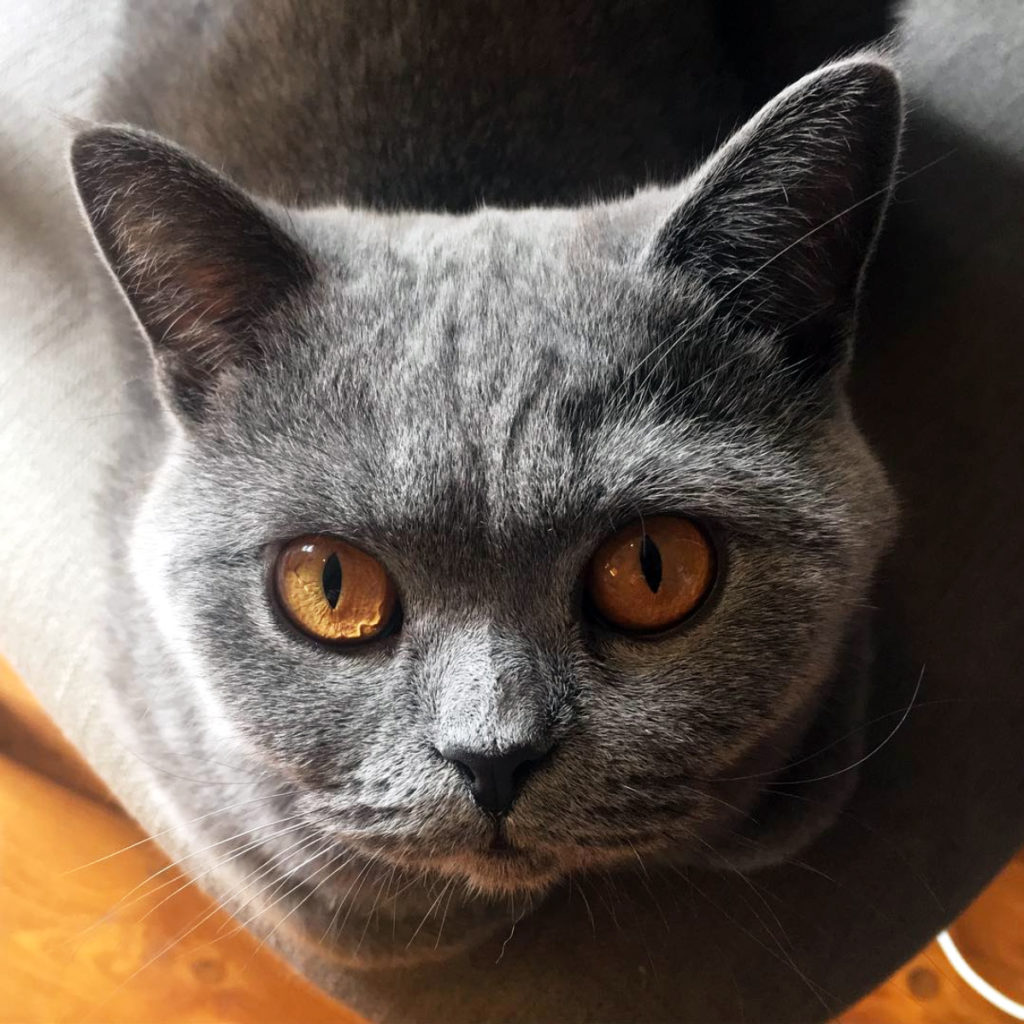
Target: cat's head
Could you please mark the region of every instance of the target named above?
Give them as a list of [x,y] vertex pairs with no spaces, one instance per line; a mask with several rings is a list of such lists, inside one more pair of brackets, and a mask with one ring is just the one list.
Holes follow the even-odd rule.
[[860,279],[890,193],[901,122],[900,93],[890,69],[875,59],[849,59],[802,80],[762,111],[685,183],[582,209],[482,210],[467,216],[369,214],[340,208],[287,212],[251,198],[174,146],[134,129],[101,126],[78,135],[71,155],[77,187],[99,246],[151,343],[161,394],[177,428],[135,534],[132,564],[159,631],[186,681],[277,776],[294,784],[306,819],[343,845],[397,863],[463,879],[480,890],[537,889],[570,872],[664,850],[688,859],[769,860],[804,826],[795,820],[771,840],[737,843],[765,781],[775,778],[828,701],[844,701],[844,661],[874,567],[890,535],[893,504],[884,476],[851,421],[843,391]]

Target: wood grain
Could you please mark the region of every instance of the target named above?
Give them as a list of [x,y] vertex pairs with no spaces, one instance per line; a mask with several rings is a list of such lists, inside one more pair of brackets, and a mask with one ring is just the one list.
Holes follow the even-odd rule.
[[[304,1024],[359,1024],[360,1018],[313,988],[234,923],[168,864],[164,855],[111,799],[102,784],[84,765],[0,659],[0,1023],[5,1024],[214,1024],[262,1024],[269,1021],[300,1021]],[[934,942],[874,993],[844,1014],[836,1024],[999,1024],[1008,1020],[960,981]],[[963,953],[982,976],[1014,998],[1024,999],[1024,856],[1018,855],[952,929]]]
[[[361,1019],[313,988],[216,908],[208,898],[173,869],[153,877],[168,865],[164,855],[123,811],[109,803],[101,787],[34,707],[25,727],[47,750],[60,749],[62,756],[43,773],[36,757],[30,766],[0,754],[0,1019],[6,1024],[129,1024],[170,1022],[252,1024],[270,1021],[300,1021],[312,1024],[359,1024]],[[0,663],[0,703],[9,717],[14,706],[26,706],[26,694]],[[24,750],[24,739],[13,749]]]

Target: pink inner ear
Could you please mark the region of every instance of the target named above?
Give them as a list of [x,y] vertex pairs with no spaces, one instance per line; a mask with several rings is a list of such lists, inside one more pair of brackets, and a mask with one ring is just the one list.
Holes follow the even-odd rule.
[[[236,330],[268,303],[269,294],[282,285],[263,269],[266,252],[252,246],[252,232],[243,220],[226,224],[217,222],[217,211],[186,208],[164,217],[153,211],[134,220],[121,220],[116,246],[124,272],[124,283],[145,324],[165,347],[197,353],[207,364],[220,363],[231,346],[225,333]],[[206,360],[206,346],[219,352],[217,360]],[[263,239],[267,249],[274,240]]]
[[241,328],[259,300],[260,288],[259,276],[243,265],[234,264],[227,259],[199,258],[179,251],[176,255],[165,256],[162,268],[149,267],[157,286],[141,296],[141,305],[159,343],[169,352],[186,353],[193,364],[192,376],[206,376],[234,361],[247,341]]
[[246,290],[242,275],[221,264],[209,263],[189,263],[180,268],[171,276],[178,278],[176,290],[182,299],[184,308],[179,312],[175,330],[183,333],[217,325],[230,320],[242,311]]
[[209,253],[203,256],[186,236],[185,240],[175,237],[176,231],[185,231],[185,225],[150,216],[124,228],[119,247],[126,267],[125,283],[132,298],[136,300],[143,320],[154,328],[162,344],[199,352],[204,347],[202,333],[229,322],[244,312],[247,294],[256,283],[245,280],[255,276],[223,256],[219,259]]

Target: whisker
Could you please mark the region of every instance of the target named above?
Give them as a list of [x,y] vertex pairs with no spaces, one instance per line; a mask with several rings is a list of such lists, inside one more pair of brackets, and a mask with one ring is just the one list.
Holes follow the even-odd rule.
[[[232,852],[212,867],[198,874],[187,876],[181,885],[148,910],[139,920],[145,920],[176,895],[220,868],[237,860],[246,853],[262,845],[267,839],[259,839],[246,844]],[[271,838],[275,839],[302,828],[302,823],[290,828],[282,830]],[[302,844],[307,837],[301,837],[300,839],[286,847],[282,854],[286,853]],[[174,884],[173,879],[159,888]]]
[[[591,926],[593,935],[596,937],[597,934],[596,923],[593,912],[581,883],[577,887],[584,904]],[[574,876],[570,875],[570,879],[572,880]]]
[[[648,373],[640,387],[646,387],[657,370],[665,361],[677,345],[682,343],[698,329],[705,326],[710,318],[721,305],[795,247],[802,244],[816,234],[866,203],[871,202],[903,182],[930,169],[950,156],[952,151],[938,157],[922,167],[895,178],[891,186],[887,185],[860,199],[826,220],[816,225],[775,253],[711,303],[709,308],[702,310],[696,322],[685,326],[681,331],[673,332],[642,358],[631,371],[630,375],[638,371],[648,359],[654,356],[667,345],[667,349]],[[734,359],[729,359],[713,373],[719,372]]]
[[[250,962],[288,919],[298,911],[304,904],[310,900],[321,887],[339,874],[353,858],[354,854],[346,849],[341,849],[339,853],[316,871],[313,878],[322,871],[328,870],[328,874],[313,886],[307,894],[275,923],[270,932],[258,940],[256,948],[251,957]],[[301,886],[296,886],[280,899],[285,899],[297,890]],[[332,865],[336,864],[341,858],[345,858],[338,867],[331,870]],[[276,903],[265,909],[270,910]]]
[[[367,914],[356,950],[357,954],[364,940],[371,925],[374,921],[378,906],[383,890],[383,880],[378,886],[374,900]],[[367,869],[379,860],[379,856],[375,854],[371,858],[367,865]],[[353,896],[353,903],[358,894],[359,888]],[[346,923],[342,922],[342,931]],[[358,885],[362,886],[362,880]],[[345,899],[349,899],[347,893]],[[337,910],[334,915],[337,916]]]
[[791,959],[787,959],[781,952],[769,946],[752,932],[746,928],[732,915],[708,896],[688,875],[684,874],[674,865],[669,864],[668,868],[678,875],[685,881],[716,910],[721,914],[744,935],[777,961],[789,967],[800,978],[823,1007],[827,1013],[831,1015],[831,1009],[826,1002],[822,992],[826,995],[832,995],[824,991],[798,967]]
[[[134,749],[120,742],[121,748],[141,762],[156,771],[167,776],[200,785],[228,786],[233,785],[254,785],[267,776],[267,771],[263,770],[257,775],[249,775],[245,778],[240,780],[200,779],[175,772],[151,761]],[[207,763],[219,764],[223,767],[231,767],[216,761],[210,761]],[[234,768],[233,770],[242,771],[241,769]]]
[[227,805],[182,822],[145,837],[108,854],[102,856],[84,864],[57,874],[59,878],[82,871],[111,859],[122,854],[170,834],[185,826],[210,818],[236,808],[266,801],[279,796],[288,791],[292,787],[286,786],[279,790],[266,795],[241,801]]
[[[923,680],[924,670],[923,666],[910,701],[905,707],[884,713],[860,724],[832,742],[777,769],[756,773],[734,776],[721,776],[710,778],[700,778],[699,781],[709,783],[725,783],[756,780],[762,778],[777,778],[779,774],[806,762],[814,760],[858,733],[896,715],[902,716],[896,726],[878,746],[862,760],[844,769],[839,770],[838,774],[857,766],[880,750],[882,746],[889,742],[905,721],[911,711],[934,705],[949,703],[959,703],[959,701],[939,700],[920,702],[916,700]],[[804,780],[796,780],[791,784],[801,784],[814,781],[822,781],[832,776],[825,776],[820,779]],[[789,785],[791,780],[780,780],[779,785]]]
[[[434,950],[438,949],[442,938],[444,927],[455,891],[455,886],[453,885],[450,890],[448,898],[446,902],[439,927],[438,934],[434,944]],[[502,949],[502,954],[504,951],[504,943]]]
[[[378,859],[377,855],[372,855],[365,866],[360,872],[355,880],[350,885],[343,899],[343,903],[347,903],[346,912],[339,926],[339,933],[344,931],[354,907],[355,900],[361,890],[366,874],[375,864]],[[365,928],[357,947],[357,951],[361,946],[362,940],[365,935]]]
[[448,881],[435,898],[428,908],[421,921],[406,944],[406,949],[410,948],[418,935],[434,910],[447,891],[448,887],[454,884],[455,879],[453,878]]
[[[838,811],[839,817],[848,819],[870,834],[878,842],[882,844],[907,867],[940,911],[945,912],[949,909],[935,891],[923,873],[921,867],[913,862],[899,845],[895,843],[881,830],[871,825],[844,807]],[[803,869],[822,876],[837,886],[845,884],[803,861],[790,861],[790,863]],[[817,803],[812,797],[783,791],[773,791],[774,795],[808,804]]]
[[206,922],[219,913],[225,913],[224,905],[215,901],[215,905],[211,909],[204,913],[185,930],[180,932],[156,953],[137,968],[103,998],[101,1002],[92,1008],[90,1014],[97,1012],[104,1007],[109,1005],[110,1001],[143,972],[163,957],[186,938],[192,934]]
[[[597,889],[598,896],[607,911],[609,916],[616,931],[622,932],[623,929],[618,919],[617,911],[614,902],[614,898],[610,901],[603,891]],[[612,890],[614,897],[614,883],[611,878],[609,871],[605,868],[600,871],[600,876],[606,887]]]
[[893,729],[871,750],[852,763],[844,767],[820,776],[809,778],[793,780],[787,779],[778,783],[785,786],[810,784],[828,780],[855,769],[878,754],[896,735],[906,721],[912,709],[920,691],[926,668],[922,666],[911,700]]
[[503,941],[497,957],[495,961],[496,966],[501,963],[507,948],[514,936],[517,926],[524,919],[529,907],[528,902],[523,908],[519,915],[514,917],[509,933]]
[[[743,808],[693,786],[689,786],[676,776],[666,776],[662,778],[671,778],[673,786],[677,786],[700,799],[707,799],[741,815],[746,816],[748,812]],[[623,784],[622,788],[639,796],[648,801],[650,796],[633,787]],[[709,782],[728,781],[734,780],[704,779],[694,779],[693,781]]]
[[[768,926],[764,926],[766,931],[773,939],[782,951],[782,939],[790,949],[783,954],[791,957],[793,946],[781,920],[766,898],[752,879],[742,872],[735,872],[736,876],[746,885],[761,904],[778,929],[778,938]],[[717,854],[707,842],[703,843],[712,854]],[[728,861],[719,855],[724,867],[728,868]],[[752,907],[751,909],[760,922],[760,915]]]
[[[76,941],[101,925],[109,921],[114,914],[156,894],[169,885],[173,885],[178,879],[172,879],[131,899],[128,898],[161,875],[180,867],[189,859],[262,829],[277,824],[281,824],[303,816],[293,815],[274,821],[261,824],[209,845],[200,850],[191,852],[161,868],[138,883],[126,893],[96,921],[89,925],[70,941]],[[245,845],[239,850],[235,850],[230,857],[217,863],[214,867],[199,875],[190,875],[188,884],[220,867],[259,844],[287,833],[290,829],[283,829],[269,837],[263,837]]]
[[646,864],[643,860],[639,851],[634,847],[632,843],[627,841],[640,865],[641,869],[640,881],[656,910],[667,932],[671,932],[671,927],[662,907],[660,900],[656,897],[650,882],[650,875]]
[[[308,849],[319,841],[313,853],[297,865],[291,872],[283,874],[281,878],[273,880],[258,890],[255,894],[247,895],[241,909],[246,909],[268,890],[272,890],[269,903],[244,921],[236,922],[235,928],[226,934],[230,935],[247,928],[261,916],[268,912],[282,900],[287,898],[304,884],[303,879],[289,889],[288,882],[297,875],[302,868],[314,861],[334,844],[333,838],[316,835],[309,838],[305,845],[299,845],[300,852]],[[278,866],[282,856],[278,856],[256,877],[264,877]],[[236,893],[240,892],[255,880],[250,876],[243,885],[236,889]],[[280,897],[276,895],[282,888],[286,890]]]
[[397,923],[397,901],[391,895],[391,888],[398,869],[397,864],[392,866],[392,870],[388,878],[385,899],[386,903],[390,898],[392,906],[392,922],[391,937],[393,942],[396,941]]

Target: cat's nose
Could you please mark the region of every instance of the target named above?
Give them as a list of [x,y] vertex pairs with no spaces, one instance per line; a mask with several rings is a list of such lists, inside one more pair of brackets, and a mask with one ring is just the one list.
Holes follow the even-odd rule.
[[502,815],[510,810],[525,781],[551,749],[550,745],[519,745],[502,752],[482,752],[456,747],[437,748],[441,756],[457,768],[469,787],[474,800],[481,809],[491,814]]

